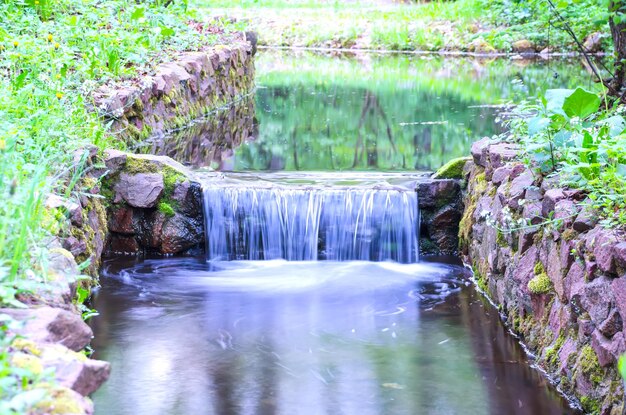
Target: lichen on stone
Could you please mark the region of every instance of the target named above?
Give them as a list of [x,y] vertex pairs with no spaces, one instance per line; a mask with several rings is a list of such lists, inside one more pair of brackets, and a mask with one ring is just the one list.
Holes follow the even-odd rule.
[[459,179],[463,178],[463,171],[465,166],[467,162],[471,160],[471,157],[459,157],[451,160],[439,169],[437,171],[432,177],[435,179]]

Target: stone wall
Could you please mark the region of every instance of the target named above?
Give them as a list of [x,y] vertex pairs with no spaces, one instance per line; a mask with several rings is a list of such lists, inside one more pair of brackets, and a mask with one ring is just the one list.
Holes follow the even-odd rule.
[[106,254],[132,254],[155,253],[167,255],[180,254],[194,248],[200,248],[204,241],[204,222],[202,190],[200,184],[191,180],[190,176],[184,166],[165,156],[135,155],[109,149],[105,154],[104,161],[107,173],[103,180],[103,194],[108,200],[108,232]]
[[181,53],[174,62],[163,64],[157,67],[153,76],[143,76],[140,81],[104,86],[98,90],[94,97],[96,110],[103,116],[105,123],[111,123],[112,131],[130,143],[141,141],[155,134],[180,128],[218,108],[228,106],[254,91],[254,82],[253,46],[246,39],[243,33],[227,45],[218,45],[202,51]]
[[592,211],[584,207],[586,196],[581,191],[559,187],[558,177],[544,177],[516,160],[520,149],[515,145],[482,139],[472,146],[473,161],[467,164],[465,170],[468,186],[464,199],[465,211],[460,226],[461,247],[466,259],[473,267],[477,282],[499,307],[509,326],[536,355],[537,363],[546,370],[558,387],[566,393],[577,398],[587,413],[621,414],[623,398],[623,385],[616,369],[617,358],[626,350],[622,316],[626,316],[626,238],[623,233],[600,226]]

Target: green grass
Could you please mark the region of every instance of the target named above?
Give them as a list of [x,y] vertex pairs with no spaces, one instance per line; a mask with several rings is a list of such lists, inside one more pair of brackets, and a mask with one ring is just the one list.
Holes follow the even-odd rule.
[[[248,28],[258,32],[260,45],[277,46],[375,49],[411,51],[489,51],[510,52],[514,42],[524,39],[531,41],[538,51],[548,47],[557,51],[569,51],[575,48],[573,40],[557,25],[552,29],[549,23],[558,21],[544,0],[513,1],[509,0],[467,0],[422,2],[403,4],[372,0],[355,3],[347,3],[343,1],[281,0],[245,0],[237,1],[213,0],[192,0],[195,8],[206,17],[225,14],[235,16],[244,21]],[[608,34],[603,7],[593,0],[581,0],[559,10],[582,40],[593,31],[602,31]],[[476,50],[472,42],[485,45],[482,50]],[[610,47],[607,35],[604,47]]]
[[[108,133],[100,119],[88,109],[93,91],[102,83],[134,78],[152,70],[152,66],[179,50],[193,50],[219,41],[218,36],[186,23],[195,16],[179,1],[167,8],[162,7],[159,0],[138,3],[131,0],[98,1],[94,0],[0,0],[0,200],[0,306],[19,306],[15,296],[47,281],[46,260],[51,237],[67,232],[65,225],[67,221],[62,211],[45,209],[46,198],[53,193],[70,198],[77,198],[81,190],[76,186],[84,171],[82,157],[75,158],[75,151],[85,145],[94,144],[101,148],[110,147],[123,148],[124,144]],[[8,324],[0,324],[0,397],[2,413],[23,413],[10,403],[32,390],[32,379],[7,363],[6,340]]]

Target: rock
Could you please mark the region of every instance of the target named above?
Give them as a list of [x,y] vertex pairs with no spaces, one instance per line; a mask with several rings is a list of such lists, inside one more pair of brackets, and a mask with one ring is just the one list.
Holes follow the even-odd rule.
[[122,173],[119,180],[116,184],[114,188],[118,195],[131,206],[139,208],[151,208],[156,206],[156,203],[163,191],[164,187],[163,176],[158,173],[144,173],[134,174]]
[[612,338],[617,332],[621,332],[623,328],[623,322],[621,316],[616,308],[614,308],[610,311],[609,315],[605,321],[598,325],[598,328],[601,333],[608,338]]
[[616,272],[614,257],[614,247],[617,239],[614,233],[610,230],[602,229],[597,235],[595,239],[593,251],[598,268],[604,273],[613,274]]
[[548,324],[553,333],[567,332],[569,326],[572,321],[572,316],[571,312],[568,307],[564,306],[558,299],[555,299],[553,304],[551,308],[548,320]]
[[519,234],[518,245],[519,253],[522,254],[528,250],[532,246],[534,242],[534,237],[537,233],[539,229],[531,228],[527,228],[520,231]]
[[542,214],[544,218],[552,217],[553,212],[555,211],[556,203],[561,200],[565,198],[563,190],[558,188],[556,189],[550,189],[545,192],[543,200],[542,210]]
[[587,36],[583,44],[585,50],[590,53],[597,53],[602,51],[602,45],[604,37],[602,33],[598,32],[594,32]]
[[109,210],[108,221],[109,231],[121,234],[127,235],[131,235],[135,234],[135,231],[133,223],[133,209],[129,207],[125,206],[119,207],[114,207]]
[[111,175],[117,172],[125,165],[127,158],[127,154],[121,151],[112,149],[108,149],[104,151],[105,156],[104,161],[107,168],[110,172]]
[[525,196],[524,196],[526,200],[537,201],[541,200],[543,197],[543,193],[542,193],[540,188],[536,186],[531,186],[526,189]]
[[447,205],[438,210],[428,222],[427,226],[431,241],[435,243],[439,248],[439,250],[445,253],[451,253],[456,251],[458,247],[458,226],[461,216],[461,212],[454,206]]
[[53,414],[74,415],[93,415],[94,411],[93,404],[89,398],[81,396],[79,393],[63,386],[53,386],[43,383],[34,385],[32,389],[43,389],[47,391],[47,397],[35,403],[29,413],[33,415]]
[[73,236],[68,236],[70,237],[65,238],[63,242],[63,248],[68,251],[75,257],[83,253],[87,250],[87,245],[84,240],[80,240]]
[[6,314],[19,321],[25,323],[16,333],[37,342],[48,343],[58,343],[72,350],[77,351],[81,350],[89,344],[93,335],[92,331],[79,315],[72,312],[56,308],[46,307],[41,308],[21,309],[0,309],[0,314]]
[[559,373],[565,377],[569,372],[570,368],[568,363],[570,356],[574,355],[577,351],[577,346],[576,342],[572,339],[568,337],[562,346],[558,353],[560,365],[559,363]]
[[484,38],[478,37],[470,42],[467,48],[469,52],[480,54],[490,54],[496,52],[495,48],[488,43]]
[[533,185],[534,177],[531,171],[525,171],[511,182],[508,198],[508,205],[513,209],[519,209],[519,201],[524,198],[524,195],[527,188]]
[[626,270],[626,242],[619,242],[613,246],[613,257],[616,265],[622,270]]
[[137,240],[134,236],[116,235],[111,235],[107,245],[107,252],[111,254],[137,254],[141,252],[141,248]]
[[420,209],[426,209],[440,207],[449,203],[457,199],[460,194],[460,185],[458,180],[450,179],[440,179],[417,183],[417,190]]
[[432,177],[434,179],[463,179],[463,174],[464,168],[466,163],[472,159],[471,157],[459,157],[451,160],[439,169],[437,171]]
[[615,363],[619,357],[626,349],[626,344],[624,340],[623,333],[617,333],[611,340],[606,338],[599,330],[595,330],[592,334],[591,339],[591,345],[598,358],[598,362],[600,366],[605,367]]
[[542,204],[537,201],[533,201],[535,202],[525,203],[523,209],[522,217],[527,220],[530,224],[534,225],[538,225],[543,221],[542,212]]
[[64,347],[59,345],[49,345],[42,348],[41,359],[45,368],[54,368],[55,378],[60,385],[70,388],[84,396],[87,396],[94,392],[108,379],[110,372],[110,364],[103,361],[88,359],[83,355],[70,351]]
[[534,276],[534,269],[535,265],[538,260],[538,251],[535,246],[531,246],[522,256],[519,261],[513,272],[513,278],[516,282],[523,292],[528,293],[528,283]]
[[593,323],[597,326],[599,325],[607,319],[609,315],[611,304],[614,301],[610,282],[603,278],[599,278],[587,284],[583,287],[580,297],[580,304],[584,310],[588,312]]
[[160,252],[163,254],[174,254],[182,252],[204,241],[204,227],[201,221],[194,220],[179,214],[171,218],[164,224],[161,235],[162,241],[161,240]]
[[512,48],[513,52],[523,54],[531,54],[536,52],[535,47],[530,41],[526,39],[522,39],[517,41],[512,44]]
[[494,170],[502,166],[507,162],[512,160],[516,158],[520,152],[520,146],[516,144],[508,143],[498,143],[490,146],[488,152],[491,166]]
[[[574,220],[577,210],[576,204],[572,201],[567,199],[563,199],[556,202],[554,209],[554,219],[561,220],[562,228],[570,228]],[[543,207],[542,212],[543,214]]]
[[204,215],[203,208],[203,196],[202,187],[199,183],[186,180],[176,185],[172,196],[172,200],[178,203],[177,211],[186,216],[199,220],[203,220]]
[[580,343],[585,343],[588,337],[592,334],[595,329],[595,325],[588,319],[583,319],[579,317],[577,321],[578,327],[578,339]]
[[621,316],[626,316],[626,275],[621,277],[613,280],[611,284],[611,288],[616,305],[619,312]]
[[545,269],[559,298],[565,302],[567,302],[565,295],[565,283],[564,274],[565,270],[562,266],[559,253],[558,246],[555,242],[551,242],[551,246],[548,252],[547,258],[545,258]]
[[541,184],[541,188],[544,192],[544,193],[551,189],[555,189],[559,188],[560,184],[560,177],[556,175],[555,175],[543,178],[543,180]]
[[485,137],[480,140],[474,142],[471,147],[471,153],[475,164],[483,167],[487,167],[488,159],[488,153],[490,142],[491,141],[489,137]]

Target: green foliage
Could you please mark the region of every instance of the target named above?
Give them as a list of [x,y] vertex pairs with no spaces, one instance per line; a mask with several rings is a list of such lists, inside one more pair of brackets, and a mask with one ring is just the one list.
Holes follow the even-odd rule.
[[521,141],[527,152],[527,163],[538,166],[545,174],[558,170],[563,184],[586,191],[591,201],[591,207],[599,211],[605,225],[626,223],[626,193],[624,189],[626,182],[626,121],[622,114],[626,108],[619,105],[611,107],[602,104],[601,98],[595,93],[579,88],[575,90],[549,90],[537,104],[527,105],[520,109],[519,118],[513,119],[511,135]]
[[74,150],[87,144],[94,144],[100,147],[124,147],[110,135],[95,114],[86,109],[86,99],[98,85],[111,79],[128,78],[150,70],[150,59],[160,61],[174,51],[196,49],[216,42],[216,35],[206,32],[200,33],[188,20],[194,16],[185,8],[185,2],[175,1],[164,9],[162,1],[137,3],[130,0],[101,1],[35,0],[10,1],[0,0],[0,116],[0,268],[0,302],[4,305],[17,305],[12,299],[16,293],[28,289],[21,281],[43,282],[46,277],[47,237],[59,233],[65,216],[45,208],[45,200],[51,192],[72,198],[77,196],[76,184],[80,181],[84,171],[82,158],[74,159]]
[[27,348],[24,353],[15,353],[14,346],[18,339],[9,333],[18,328],[20,323],[13,320],[5,314],[0,314],[0,413],[10,415],[24,414],[31,408],[46,397],[46,391],[37,387],[37,382],[48,381],[51,375],[51,371],[42,371],[40,366],[36,364],[35,358],[32,354],[33,350]]
[[549,293],[552,289],[552,284],[547,274],[543,273],[542,274],[536,275],[528,282],[528,290],[533,294],[545,294]]
[[[526,39],[533,43],[539,50],[549,47],[554,50],[576,50],[577,46],[572,38],[564,29],[564,25],[558,18],[547,0],[481,0],[486,17],[497,27],[484,36],[486,40],[498,49],[509,49],[515,40]],[[604,50],[610,50],[610,37],[607,24],[608,18],[607,0],[553,0],[559,13],[582,42],[589,34],[596,32],[604,33]],[[507,26],[503,31],[502,26]]]

